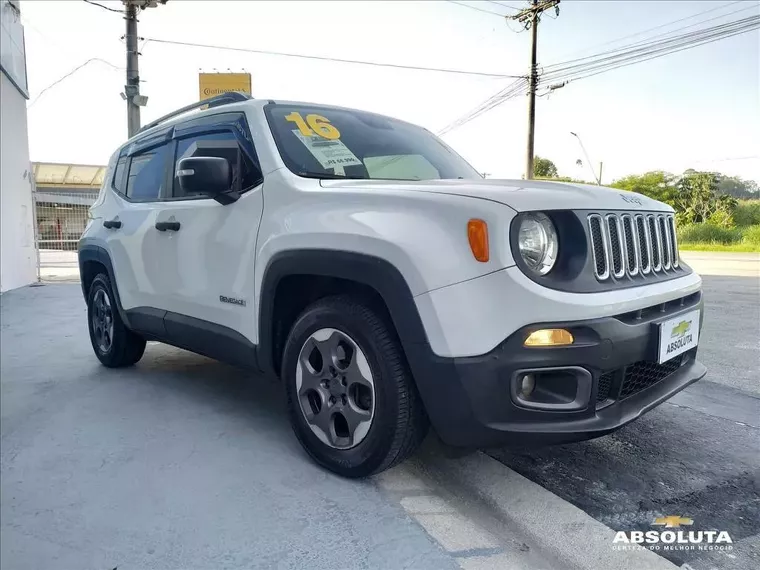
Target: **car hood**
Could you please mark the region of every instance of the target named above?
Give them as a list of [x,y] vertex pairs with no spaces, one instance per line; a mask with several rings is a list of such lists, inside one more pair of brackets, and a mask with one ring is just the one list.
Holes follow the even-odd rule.
[[397,192],[402,191],[424,192],[474,197],[504,204],[519,212],[525,211],[570,209],[577,210],[615,210],[674,211],[670,206],[637,193],[592,185],[561,182],[487,179],[481,180],[447,180],[401,181],[353,179],[349,180],[321,180],[321,186],[328,188],[347,188]]

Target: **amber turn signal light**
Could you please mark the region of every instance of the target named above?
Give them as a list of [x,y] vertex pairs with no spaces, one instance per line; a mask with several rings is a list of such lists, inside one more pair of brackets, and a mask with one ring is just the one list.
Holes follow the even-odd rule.
[[476,260],[480,262],[489,262],[489,256],[488,227],[486,222],[480,219],[469,219],[467,229],[469,244],[473,255]]
[[573,344],[574,338],[570,332],[564,329],[540,329],[531,333],[524,342],[524,346],[529,347],[537,347],[560,346]]

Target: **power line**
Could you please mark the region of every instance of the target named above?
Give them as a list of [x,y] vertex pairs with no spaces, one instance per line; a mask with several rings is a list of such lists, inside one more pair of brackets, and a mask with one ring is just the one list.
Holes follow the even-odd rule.
[[415,66],[380,62],[373,62],[302,54],[232,47],[161,39],[155,38],[141,38],[148,42],[214,49],[277,56],[351,64],[411,70],[487,77],[503,79],[508,78],[518,78],[522,76],[462,70],[456,69]]
[[122,14],[126,13],[122,10],[114,9],[94,1],[90,0],[85,0],[83,1],[87,3],[101,8],[109,11],[114,12],[121,14]]
[[[711,21],[754,8],[756,6],[748,6],[738,10],[697,22],[693,24],[662,33],[644,39],[621,47],[584,57],[551,64],[544,66],[544,69],[547,70],[570,63],[582,61],[595,58],[602,55],[613,54],[624,51],[637,46],[644,46],[651,43],[652,44],[657,42],[651,42],[656,38],[667,36],[673,37],[659,41],[667,41],[681,37],[685,37],[691,34],[700,34],[707,30],[711,29],[710,27],[699,30],[678,36],[671,36],[677,32]],[[727,22],[718,26],[730,25],[741,20],[735,20],[732,22]]]
[[621,49],[612,55],[598,54],[596,59],[582,63],[567,66],[549,71],[543,75],[543,79],[553,81],[570,79],[575,74],[583,73],[611,66],[617,67],[620,63],[643,61],[700,45],[756,29],[760,26],[760,15],[746,18],[669,38],[664,40],[660,40],[625,51]]
[[[654,42],[645,48],[648,52],[633,53],[643,49],[630,50],[630,53],[619,53],[616,60],[604,57],[598,61],[569,67],[563,70],[557,70],[541,78],[556,81],[575,81],[616,69],[654,59],[724,39],[750,31],[758,28],[757,17],[751,17],[729,23],[718,25],[665,40]],[[464,124],[499,105],[508,99],[525,94],[526,80],[515,82],[482,103],[467,114],[451,123],[438,134],[444,134]]]
[[[735,0],[735,1],[716,7],[682,18],[672,21],[628,35],[619,37],[603,43],[593,45],[578,51],[572,52],[568,55],[578,54],[596,48],[615,43],[625,39],[638,36],[648,32],[663,28],[707,13],[722,9],[735,4],[741,3],[744,0]],[[723,16],[730,15],[731,14],[726,14]]]
[[464,125],[499,105],[509,99],[516,97],[525,93],[525,89],[527,82],[527,78],[522,78],[513,82],[509,85],[491,96],[463,115],[456,119],[436,133],[441,136]]
[[494,0],[485,0],[492,4],[505,8],[517,11],[519,11],[522,9],[512,6],[503,4]]
[[[498,16],[502,18],[506,17],[506,15],[500,13],[466,4],[452,0],[445,0],[450,3],[474,10],[485,13]],[[505,8],[508,6],[500,5]]]
[[40,92],[29,105],[28,108],[31,108],[41,97],[45,92],[63,81],[84,67],[93,62],[99,62],[107,65],[117,70],[122,70],[125,68],[120,68],[105,60],[100,58],[91,58],[77,66],[43,89]]

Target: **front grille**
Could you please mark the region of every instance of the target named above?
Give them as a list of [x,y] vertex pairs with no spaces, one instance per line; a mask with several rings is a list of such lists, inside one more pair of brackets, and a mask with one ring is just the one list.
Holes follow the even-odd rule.
[[588,216],[589,231],[596,278],[601,282],[612,278],[619,279],[627,275],[631,277],[662,274],[673,270],[679,266],[677,244],[673,214],[613,214],[603,217],[598,214],[592,214]]
[[626,367],[623,381],[620,393],[620,400],[631,396],[661,381],[673,373],[680,368],[682,361],[682,355],[680,355],[662,364],[654,362],[644,361],[637,362]]

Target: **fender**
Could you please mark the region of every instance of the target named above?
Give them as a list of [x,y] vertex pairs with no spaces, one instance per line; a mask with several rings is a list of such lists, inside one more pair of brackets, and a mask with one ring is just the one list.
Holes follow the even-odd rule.
[[[84,275],[84,264],[88,261],[95,261],[103,265],[106,269],[120,317],[127,327],[131,329],[129,318],[121,303],[112,263],[108,252],[104,247],[94,244],[85,238],[79,241],[78,260],[80,275]],[[85,288],[85,283],[83,278],[81,281],[82,292],[86,303],[88,293]]]
[[[259,303],[259,363],[263,370],[274,375],[272,326],[274,311],[274,296],[281,278],[291,275],[312,275],[350,280],[373,288],[385,302],[423,402],[433,425],[441,436],[460,421],[469,419],[471,407],[465,404],[470,399],[460,383],[446,381],[454,371],[455,361],[435,356],[430,346],[410,288],[399,270],[386,260],[369,255],[337,250],[304,249],[280,252],[272,257],[264,272]],[[463,402],[462,407],[451,406],[450,402]]]
[[314,249],[301,249],[284,251],[274,255],[270,260],[264,272],[259,303],[259,337],[260,361],[266,370],[274,372],[274,365],[272,355],[273,346],[272,329],[274,313],[274,297],[279,283],[285,277],[293,275],[310,275],[339,278],[361,283],[374,289],[384,300],[403,345],[414,343],[427,343],[427,338],[409,287],[398,269],[386,260],[369,255],[345,251]]

